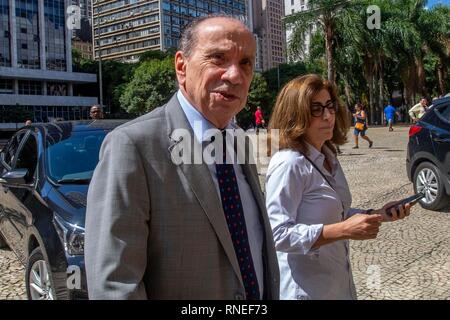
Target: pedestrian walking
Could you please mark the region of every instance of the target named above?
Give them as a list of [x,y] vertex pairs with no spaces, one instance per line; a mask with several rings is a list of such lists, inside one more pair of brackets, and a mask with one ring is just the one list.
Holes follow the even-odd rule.
[[373,141],[366,135],[367,127],[367,116],[364,107],[361,103],[357,103],[355,106],[355,112],[353,115],[354,119],[355,117],[354,135],[354,139],[355,145],[352,149],[357,149],[359,148],[358,141],[358,136],[360,135],[362,139],[366,140],[369,144],[370,149],[373,145]]
[[396,113],[398,116],[398,112],[397,112],[395,107],[390,104],[388,104],[384,109],[384,114],[385,120],[388,125],[389,129],[388,128],[389,132],[392,132],[393,130],[393,126],[394,120]]
[[255,118],[256,134],[259,134],[259,129],[264,127],[265,121],[263,117],[263,114],[260,106],[257,106],[257,110],[255,112]]

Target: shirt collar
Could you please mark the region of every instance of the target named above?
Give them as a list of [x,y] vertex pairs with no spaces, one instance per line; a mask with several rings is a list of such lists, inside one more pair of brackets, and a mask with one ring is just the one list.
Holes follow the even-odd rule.
[[[200,113],[197,109],[193,107],[180,90],[178,90],[177,95],[178,100],[184,112],[197,140],[201,143],[202,142],[211,142],[211,137],[216,135],[220,130],[216,127]],[[237,128],[231,121],[224,129],[235,129]]]
[[332,170],[331,174],[333,175],[337,168],[338,163],[335,155],[325,143],[322,148],[322,152],[319,152],[317,149],[307,142],[306,143],[309,153],[311,160],[317,164],[320,164],[321,169],[325,166],[323,164],[326,158],[327,159],[329,160],[332,166]]

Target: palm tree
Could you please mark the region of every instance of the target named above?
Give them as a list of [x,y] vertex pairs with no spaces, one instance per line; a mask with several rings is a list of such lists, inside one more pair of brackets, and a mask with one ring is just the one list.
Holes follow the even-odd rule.
[[437,56],[439,60],[439,63],[437,67],[437,73],[439,93],[444,95],[445,91],[445,86],[446,70],[449,63],[450,51],[449,53],[450,35],[450,7],[442,5],[438,5],[429,10],[424,10],[417,21],[417,28],[424,43],[422,50],[423,55],[431,53]]
[[304,45],[307,35],[319,24],[325,37],[325,41],[327,65],[328,80],[334,83],[336,78],[333,57],[334,40],[336,29],[336,20],[349,6],[351,1],[347,0],[310,0],[308,3],[308,9],[288,16],[284,19],[285,27],[292,30],[292,34],[289,40],[289,55],[294,58],[301,58],[305,53],[305,49]]

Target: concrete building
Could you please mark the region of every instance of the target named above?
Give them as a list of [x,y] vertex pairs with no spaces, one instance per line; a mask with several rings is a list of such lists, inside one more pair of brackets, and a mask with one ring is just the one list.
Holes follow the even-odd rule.
[[73,85],[80,83],[96,83],[97,79],[95,74],[76,73],[72,71],[71,38],[70,32],[66,26],[67,16],[66,9],[69,4],[69,0],[0,0],[0,122],[5,122],[5,116],[10,111],[20,106],[34,113],[34,121],[46,121],[52,118],[61,117],[68,119],[82,118],[91,105],[98,102],[96,97],[85,97],[73,96]]
[[92,0],[70,0],[72,5],[79,7],[79,28],[74,29],[72,35],[74,41],[81,42],[88,42],[92,43],[92,24],[93,26],[92,18],[93,20],[92,11]]
[[[292,14],[299,12],[308,10],[308,0],[284,0],[285,12],[286,16]],[[310,30],[308,32],[305,36],[304,49],[304,56],[308,55],[309,53],[312,34],[314,33],[316,29],[315,26],[311,26]],[[289,44],[290,38],[293,30],[289,29],[286,32],[286,38],[287,44]],[[294,62],[292,61],[298,60],[293,57],[287,56],[288,60]]]
[[241,17],[246,20],[248,0],[170,0],[93,0],[93,14],[94,46],[95,58],[99,59],[99,52],[103,60],[113,59],[131,62],[138,60],[140,54],[149,50],[165,50],[172,47],[177,47],[181,32],[184,26],[197,17],[220,12]]
[[282,26],[282,18],[284,15],[284,7],[279,0],[250,0],[252,8],[252,25],[254,33],[257,35],[258,45],[258,50],[261,54],[257,62],[257,69],[261,69],[263,71],[273,68],[280,64],[285,62],[285,54],[286,46],[285,33]]
[[72,39],[72,47],[77,50],[81,53],[82,58],[87,59],[93,59],[93,51],[92,42],[88,42],[80,41],[76,39]]

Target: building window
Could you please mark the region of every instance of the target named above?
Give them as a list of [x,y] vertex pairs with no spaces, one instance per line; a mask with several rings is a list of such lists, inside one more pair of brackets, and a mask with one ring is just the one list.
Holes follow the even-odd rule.
[[9,17],[9,0],[0,0],[0,66],[11,66],[10,40]]
[[13,80],[9,79],[1,79],[0,77],[0,94],[12,94],[14,93],[13,88]]
[[40,67],[39,29],[38,10],[38,0],[16,0],[16,21],[17,43],[17,49],[18,65],[23,68],[34,69],[39,69]]
[[41,82],[37,81],[21,80],[19,80],[19,94],[24,95],[41,95],[42,93],[42,86]]
[[45,31],[46,35],[46,41],[45,45],[46,49],[46,65],[48,70],[66,71],[66,55],[65,32],[64,2],[64,0],[44,0]]

